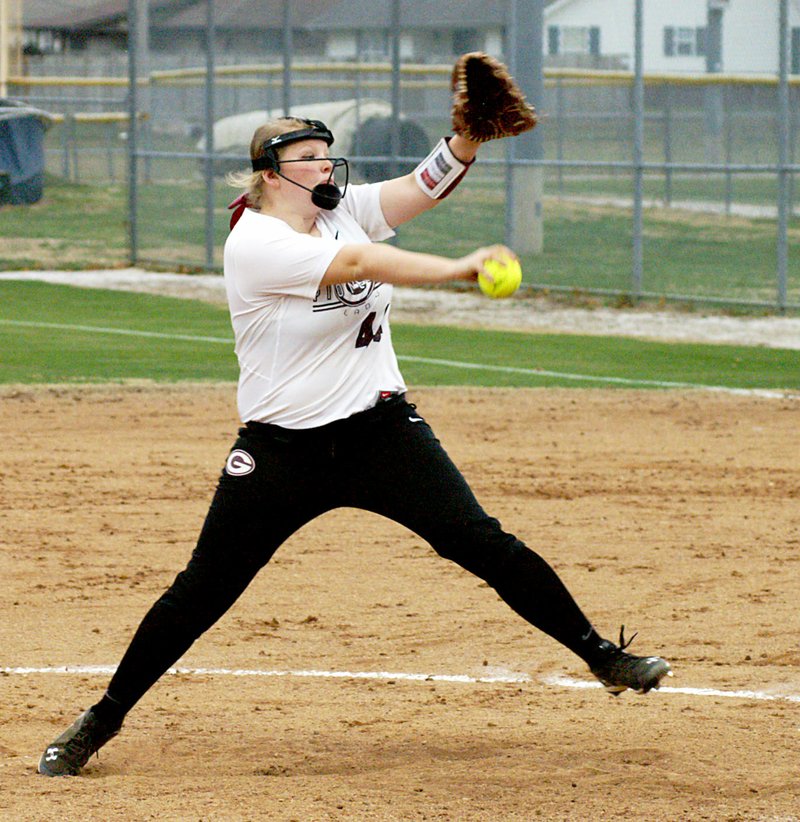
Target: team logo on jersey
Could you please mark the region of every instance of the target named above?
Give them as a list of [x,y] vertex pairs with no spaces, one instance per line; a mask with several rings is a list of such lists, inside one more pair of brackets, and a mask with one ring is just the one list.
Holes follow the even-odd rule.
[[225,470],[228,475],[235,476],[243,476],[252,473],[255,468],[255,461],[251,455],[245,451],[240,449],[235,449],[230,454],[226,463]]
[[347,283],[329,285],[319,290],[315,296],[312,308],[312,312],[343,311],[347,314],[351,308],[357,309],[355,313],[359,311],[361,306],[368,304],[373,294],[380,285],[380,282],[366,281],[359,281]]
[[341,303],[350,306],[360,305],[367,301],[375,287],[373,281],[357,281],[334,285],[334,291],[336,296]]

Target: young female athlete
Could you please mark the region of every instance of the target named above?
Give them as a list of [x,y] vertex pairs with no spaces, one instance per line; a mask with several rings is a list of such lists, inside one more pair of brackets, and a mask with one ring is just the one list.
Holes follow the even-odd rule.
[[[578,655],[611,692],[651,690],[671,671],[663,658],[634,656],[597,633],[549,564],[484,511],[420,412],[404,398],[406,389],[393,348],[389,320],[392,286],[475,280],[485,260],[513,252],[501,245],[481,248],[459,259],[409,252],[375,242],[392,236],[394,228],[432,207],[461,179],[480,145],[459,135],[441,141],[413,173],[376,184],[348,185],[346,160],[328,156],[333,136],[321,121],[282,118],[258,128],[251,143],[252,174],[246,178],[247,192],[238,199],[224,253],[224,273],[240,370],[238,405],[243,425],[227,459],[197,545],[186,567],[145,616],[102,698],[44,751],[38,772],[52,776],[79,773],[92,754],[117,734],[127,713],[172,664],[227,611],[288,536],[322,513],[341,506],[366,509],[397,521],[427,540],[435,551],[486,581],[516,613]],[[333,177],[337,168],[346,175],[341,189]]]

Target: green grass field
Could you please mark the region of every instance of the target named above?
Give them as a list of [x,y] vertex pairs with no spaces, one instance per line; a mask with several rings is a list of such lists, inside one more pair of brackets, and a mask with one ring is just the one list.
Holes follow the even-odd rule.
[[[655,296],[678,295],[688,300],[708,298],[740,303],[757,302],[774,303],[777,297],[775,220],[705,215],[660,209],[645,211],[643,291]],[[128,260],[127,194],[124,184],[100,186],[67,184],[48,177],[44,199],[36,205],[0,208],[0,270],[56,268],[75,269],[124,266]],[[522,255],[525,281],[536,288],[575,291],[607,290],[625,294],[631,292],[632,243],[630,210],[577,203],[552,197],[546,201],[544,216],[545,249],[542,255]],[[204,268],[205,194],[199,181],[142,184],[138,226],[139,259],[151,266],[181,270]],[[480,245],[503,241],[505,209],[502,191],[478,174],[438,207],[402,228],[398,235],[401,248],[458,256]],[[214,266],[220,270],[222,249],[227,232],[227,204],[236,193],[220,182],[216,191],[215,213]],[[800,220],[793,219],[790,228],[788,303],[800,305]],[[620,193],[627,183],[622,178],[569,181],[569,192],[599,195]],[[676,181],[676,196],[702,195],[696,182]],[[691,193],[680,187],[693,185]]]
[[[192,300],[29,282],[5,281],[0,284],[0,384],[89,383],[143,379],[159,382],[236,380],[238,374],[227,310]],[[428,326],[396,325],[393,329],[396,349],[409,385],[558,386],[665,388],[674,386],[725,387],[733,389],[800,389],[800,351],[741,346],[670,344],[611,337],[493,332]]]

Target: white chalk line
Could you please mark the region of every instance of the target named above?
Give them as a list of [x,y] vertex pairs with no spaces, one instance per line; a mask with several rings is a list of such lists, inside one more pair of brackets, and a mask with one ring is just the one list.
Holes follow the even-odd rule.
[[76,324],[69,324],[15,320],[0,318],[0,324],[23,327],[78,331],[83,332],[166,339],[191,342],[204,342],[233,345],[233,338],[188,335],[111,327],[91,326]]
[[[172,667],[166,673],[171,675],[225,677],[340,679],[450,683],[463,684],[528,684],[537,681],[527,674],[510,672],[490,674],[485,676],[472,676],[461,674],[441,674],[375,671],[287,670],[205,668]],[[680,687],[663,686],[658,693],[705,697],[739,699],[761,701],[777,701],[800,702],[800,694],[742,690],[726,690],[710,688]],[[62,666],[27,667],[0,667],[0,675],[39,675],[46,674],[69,675],[113,675],[117,666],[107,665],[66,665]],[[539,678],[541,682],[552,687],[584,690],[602,688],[601,682],[578,680],[560,675],[549,675]]]
[[616,384],[634,387],[639,386],[701,390],[747,396],[755,396],[773,399],[783,399],[793,396],[791,392],[767,389],[750,389],[683,382],[654,380],[579,374],[548,370],[481,364],[439,359],[408,356],[398,356],[398,360],[466,369],[487,370],[505,373],[514,373],[533,376],[558,378],[567,380]]
[[[730,698],[763,701],[779,701],[800,702],[800,695],[797,694],[746,690],[727,690],[708,688],[663,686],[658,689],[658,693],[666,693],[693,696],[721,698]],[[576,689],[594,689],[603,687],[601,683],[574,679],[562,676],[555,675],[542,678],[544,683],[552,686]]]
[[[173,675],[204,676],[261,677],[329,678],[340,679],[367,679],[372,680],[438,682],[474,684],[483,683],[519,684],[533,682],[532,678],[525,674],[508,673],[478,677],[456,674],[433,674],[379,671],[333,671],[312,669],[308,670],[281,670],[173,667],[168,669],[166,673]],[[61,666],[0,668],[0,675],[62,674],[79,675],[114,675],[117,666],[101,665],[65,665]]]
[[[398,355],[398,360],[408,362],[470,370],[479,370],[536,377],[547,377],[575,381],[668,389],[672,388],[699,390],[772,399],[785,399],[800,396],[791,391],[764,389],[751,389],[673,381],[654,380],[570,373],[543,369],[496,365],[405,355]],[[107,327],[16,320],[0,318],[0,325],[73,331],[164,339],[192,342],[233,345],[232,338],[177,334]]]

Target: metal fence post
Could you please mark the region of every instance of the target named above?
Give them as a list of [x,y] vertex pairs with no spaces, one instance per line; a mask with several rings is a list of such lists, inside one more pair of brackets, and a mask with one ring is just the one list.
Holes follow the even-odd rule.
[[71,180],[70,164],[70,145],[72,130],[73,115],[69,113],[65,113],[62,125],[62,173],[65,179]]
[[633,103],[634,101],[634,149],[633,153],[634,175],[633,226],[632,292],[634,297],[638,298],[642,292],[643,272],[643,159],[644,137],[644,88],[643,65],[643,0],[636,0],[634,28],[635,29],[634,58],[635,69]]
[[284,0],[283,9],[283,73],[282,94],[283,114],[287,117],[290,113],[292,103],[291,70],[293,58],[292,13],[292,0]]
[[136,265],[138,258],[138,183],[137,132],[137,39],[138,33],[136,21],[137,15],[136,0],[128,0],[128,137],[127,141],[128,153],[128,214],[129,258],[131,265]]
[[76,117],[73,114],[70,118],[70,148],[72,168],[72,182],[80,183],[79,156],[77,125]]
[[357,156],[361,150],[359,138],[361,130],[362,73],[361,68],[362,56],[363,30],[357,29],[355,37],[355,45],[356,49],[355,62],[355,66],[356,70],[354,84],[355,106],[355,129],[354,152]]
[[[664,159],[666,164],[672,163],[673,156],[672,147],[672,107],[671,86],[667,83],[663,88],[664,148]],[[668,167],[665,172],[665,186],[664,197],[665,205],[669,207],[672,203],[672,169]]]
[[780,0],[779,13],[779,82],[778,91],[779,125],[778,212],[777,253],[777,309],[782,312],[786,312],[788,285],[787,281],[788,267],[788,231],[790,200],[789,195],[790,173],[788,169],[789,162],[790,136],[789,120],[790,116],[788,75],[789,51],[788,0]]
[[[505,180],[504,221],[504,242],[508,247],[513,247],[515,238],[512,216],[515,190],[514,181],[515,140],[504,140],[505,156],[504,176]],[[511,0],[508,5],[506,18],[504,51],[507,58],[507,62],[512,74],[516,72],[515,59],[517,20],[517,0]]]
[[205,244],[206,248],[205,263],[207,269],[212,269],[214,264],[214,219],[215,197],[214,162],[214,122],[215,114],[214,110],[215,72],[215,39],[214,0],[206,0],[206,67],[205,112],[206,147],[205,168],[206,201],[205,216]]
[[114,147],[115,127],[114,123],[108,123],[104,129],[105,133],[107,150],[107,164],[109,179],[114,183],[116,179],[114,157]]
[[562,163],[564,159],[564,129],[566,124],[565,120],[564,93],[562,77],[560,75],[556,80],[556,129],[557,159],[559,163],[557,169],[558,189],[559,197],[563,197],[564,193],[564,176]]
[[391,153],[392,157],[391,170],[391,177],[399,176],[400,136],[400,115],[401,101],[400,78],[400,43],[401,21],[400,0],[392,0],[390,25],[391,33],[391,60],[392,64],[391,87]]
[[152,121],[150,75],[150,13],[149,6],[150,0],[139,0],[135,4],[137,75],[141,75],[144,82],[140,89],[137,85],[137,107],[147,116],[142,121],[139,136],[144,149],[143,166],[144,178],[146,182],[151,182],[152,159],[148,152],[152,149]]
[[733,111],[732,96],[730,87],[726,85],[723,89],[723,111],[725,134],[725,163],[726,167],[725,178],[725,213],[729,217],[732,211],[733,187],[733,176],[730,170],[733,156],[733,138],[734,134],[733,123]]
[[[790,136],[789,157],[792,164],[796,163],[797,136],[800,131],[800,113],[797,108],[800,107],[800,89],[796,88],[790,88],[789,93],[790,94],[789,105],[790,112],[795,112],[795,117],[790,119]],[[788,210],[790,218],[793,214],[796,195],[796,174],[792,173],[789,177],[789,199]],[[792,100],[792,94],[794,97],[794,103]]]

